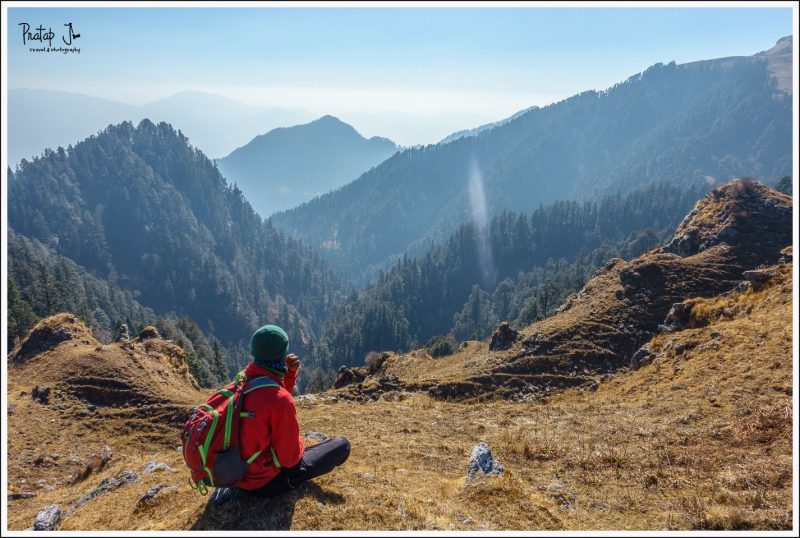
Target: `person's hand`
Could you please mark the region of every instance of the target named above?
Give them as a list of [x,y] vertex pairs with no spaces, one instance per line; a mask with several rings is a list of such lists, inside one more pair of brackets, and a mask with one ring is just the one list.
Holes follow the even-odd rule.
[[300,365],[300,358],[291,352],[286,358],[286,363],[288,370],[295,372],[299,369]]

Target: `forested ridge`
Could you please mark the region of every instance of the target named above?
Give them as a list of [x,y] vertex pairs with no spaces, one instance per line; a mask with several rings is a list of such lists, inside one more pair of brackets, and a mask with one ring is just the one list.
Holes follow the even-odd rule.
[[587,91],[547,106],[532,109],[510,121],[450,142],[401,151],[348,185],[270,219],[279,228],[323,250],[329,260],[363,285],[404,255],[423,255],[431,241],[439,244],[470,217],[469,185],[473,174],[478,174],[484,187],[489,216],[505,210],[531,212],[540,204],[562,199],[590,199],[660,181],[686,187],[722,184],[734,177],[754,176],[770,181],[792,172],[791,96],[780,89],[764,55],[685,64],[657,64],[604,91]]
[[[314,365],[329,371],[343,365],[361,365],[370,351],[403,350],[428,343],[434,336],[447,337],[452,341],[486,338],[504,319],[520,326],[551,314],[570,293],[578,291],[595,271],[613,257],[632,258],[663,241],[706,191],[704,187],[682,188],[659,182],[623,195],[617,194],[592,202],[560,201],[541,207],[531,214],[504,212],[493,218],[485,229],[470,223],[461,226],[446,243],[434,247],[418,259],[405,258],[360,293],[353,292],[329,317],[318,346],[314,350]],[[487,280],[482,268],[488,262],[494,271]],[[488,252],[481,247],[481,240],[489,244]]]
[[[158,316],[189,317],[206,333],[219,339],[230,354],[229,372],[247,361],[247,343],[252,332],[267,319],[288,328],[294,350],[305,353],[328,308],[348,288],[344,279],[302,243],[284,236],[255,213],[236,185],[229,185],[210,160],[170,125],[143,120],[137,127],[128,122],[113,126],[71,147],[45,151],[41,158],[22,162],[14,173],[9,170],[9,227],[15,232],[42,243],[56,255],[69,258],[85,272],[125,292],[127,305],[132,298]],[[38,307],[30,289],[20,285],[21,297]],[[104,310],[103,301],[79,297],[77,303],[92,302],[91,308]],[[111,319],[109,323],[100,322],[106,332],[122,319]],[[23,266],[15,274],[18,284],[25,279]],[[111,309],[105,315],[121,317]],[[42,317],[53,312],[41,311],[36,314]]]
[[[282,325],[290,336],[290,348],[306,359],[300,390],[325,388],[339,365],[361,365],[369,352],[427,346],[434,354],[447,353],[461,340],[487,337],[501,320],[520,326],[549,315],[611,257],[631,258],[664,240],[703,193],[735,175],[759,177],[771,183],[791,170],[791,100],[778,86],[762,56],[685,64],[659,64],[603,92],[588,91],[546,107],[529,109],[504,122],[445,143],[401,151],[345,187],[265,221],[253,209],[237,185],[226,180],[214,164],[179,131],[167,123],[120,123],[68,148],[50,149],[8,171],[9,259],[9,347],[39,319],[63,310],[74,312],[91,327],[101,341],[111,340],[123,322],[133,331],[151,324],[186,349],[191,371],[203,385],[216,385],[249,360],[248,343],[253,330],[266,322]],[[469,184],[478,185],[485,198],[488,226],[470,222],[476,207],[469,193]],[[784,176],[777,188],[790,192],[792,180]]]

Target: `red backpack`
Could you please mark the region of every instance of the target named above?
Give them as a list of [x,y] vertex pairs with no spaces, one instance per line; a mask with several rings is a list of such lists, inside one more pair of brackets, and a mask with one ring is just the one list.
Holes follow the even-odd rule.
[[[217,392],[204,403],[194,409],[192,414],[183,427],[181,435],[182,450],[184,461],[191,471],[190,484],[203,495],[207,495],[208,487],[227,487],[236,486],[243,477],[249,464],[260,455],[262,450],[250,455],[242,455],[239,446],[239,420],[253,415],[241,411],[244,395],[254,390],[265,388],[279,388],[280,384],[267,376],[259,377],[248,380],[243,370],[236,375],[233,382]],[[280,469],[274,450],[270,447],[274,464]]]

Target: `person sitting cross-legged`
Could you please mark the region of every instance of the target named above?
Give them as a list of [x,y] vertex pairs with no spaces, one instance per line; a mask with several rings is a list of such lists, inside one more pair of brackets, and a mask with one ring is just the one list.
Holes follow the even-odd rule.
[[254,360],[243,369],[248,379],[267,376],[281,385],[275,390],[256,390],[244,395],[243,410],[245,417],[241,419],[240,432],[240,442],[243,455],[262,452],[248,467],[245,475],[239,484],[239,488],[259,497],[271,497],[295,488],[307,480],[328,473],[348,459],[350,452],[350,442],[344,437],[332,438],[311,447],[305,447],[299,428],[294,401],[291,394],[300,368],[300,360],[296,355],[288,353],[288,336],[279,326],[267,325],[257,330],[252,337],[249,350]]

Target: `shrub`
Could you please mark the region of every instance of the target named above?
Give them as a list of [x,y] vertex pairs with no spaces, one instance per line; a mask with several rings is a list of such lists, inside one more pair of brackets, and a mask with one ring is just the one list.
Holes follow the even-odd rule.
[[389,358],[390,353],[371,351],[366,354],[364,363],[367,371],[370,376],[378,372],[382,367],[385,361]]
[[451,336],[438,335],[431,338],[425,346],[427,351],[433,358],[447,356],[453,354],[457,348],[456,340]]

